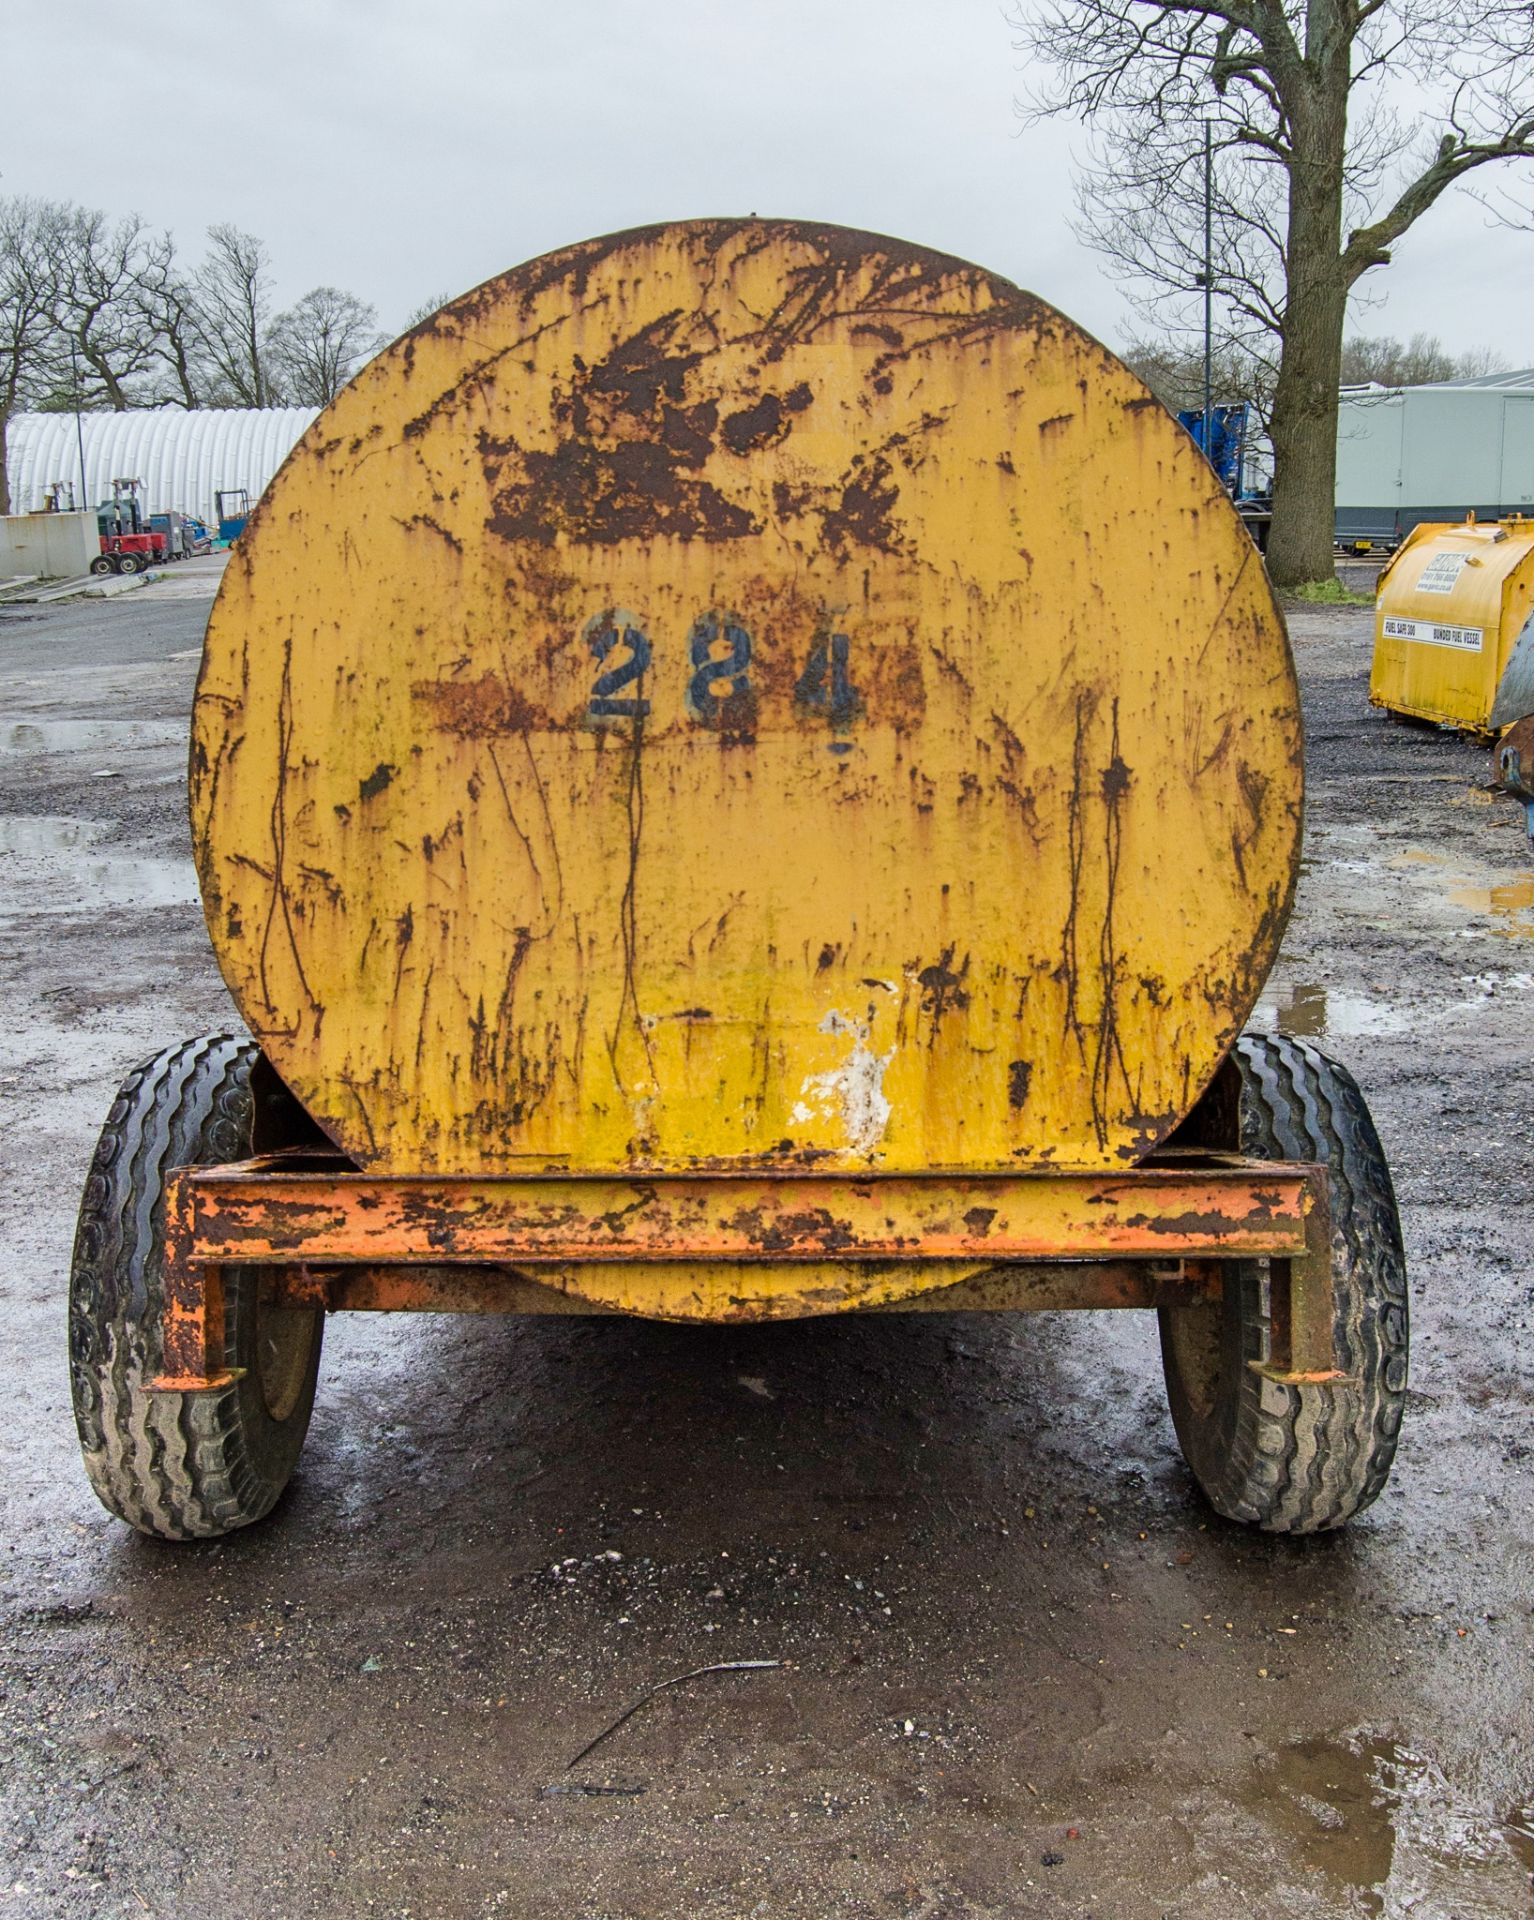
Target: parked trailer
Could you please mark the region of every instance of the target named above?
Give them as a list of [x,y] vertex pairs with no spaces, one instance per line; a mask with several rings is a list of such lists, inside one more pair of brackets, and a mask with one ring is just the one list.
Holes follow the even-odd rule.
[[665,225],[578,245],[518,268],[440,311],[367,368],[302,440],[253,516],[209,621],[195,711],[190,805],[208,932],[248,1034],[178,1044],[131,1073],[110,1112],[83,1197],[70,1311],[74,1399],[88,1471],[106,1506],[149,1534],[217,1535],[266,1515],[291,1475],[310,1419],[325,1315],[340,1310],[580,1313],[728,1323],[849,1312],[1155,1308],[1175,1428],[1198,1481],[1219,1512],[1279,1532],[1336,1527],[1377,1496],[1391,1467],[1405,1391],[1407,1309],[1399,1221],[1374,1127],[1347,1071],[1304,1042],[1243,1032],[1281,940],[1298,872],[1303,784],[1298,690],[1282,621],[1257,554],[1211,468],[1134,375],[1044,302],[963,261],[840,228],[750,219]]
[[1534,512],[1534,369],[1463,381],[1393,389],[1372,385],[1343,389],[1339,406],[1335,527],[1338,544],[1346,550],[1396,549],[1418,525],[1461,522],[1468,513],[1484,522]]

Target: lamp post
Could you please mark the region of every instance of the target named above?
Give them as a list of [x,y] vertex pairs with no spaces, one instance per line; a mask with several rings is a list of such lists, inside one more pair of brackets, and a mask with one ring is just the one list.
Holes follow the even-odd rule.
[[1204,298],[1203,415],[1203,445],[1207,460],[1214,466],[1212,436],[1213,415],[1212,392],[1212,306],[1213,284],[1212,240],[1213,153],[1212,124],[1207,119],[1204,123],[1204,267],[1202,278]]
[[79,371],[76,342],[71,338],[70,349],[74,409],[77,431],[77,444],[80,469],[81,509],[88,512],[90,508],[87,486]]

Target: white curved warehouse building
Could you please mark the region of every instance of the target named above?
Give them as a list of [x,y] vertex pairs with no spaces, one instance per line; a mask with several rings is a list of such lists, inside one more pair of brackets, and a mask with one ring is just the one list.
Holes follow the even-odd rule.
[[21,413],[11,418],[7,433],[7,466],[13,514],[43,509],[45,490],[55,482],[72,483],[79,506],[111,499],[113,479],[137,479],[143,484],[141,497],[148,512],[181,511],[213,521],[217,492],[245,488],[253,504],[317,412],[309,408],[163,410],[86,413],[78,417],[84,444],[85,500],[80,502],[81,454],[74,413]]

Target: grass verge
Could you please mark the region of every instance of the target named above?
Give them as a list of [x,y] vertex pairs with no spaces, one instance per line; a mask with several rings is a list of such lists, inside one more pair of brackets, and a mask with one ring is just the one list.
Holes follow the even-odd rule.
[[1310,605],[1329,605],[1353,607],[1373,606],[1373,596],[1353,592],[1334,576],[1329,579],[1305,583],[1284,593],[1287,599]]

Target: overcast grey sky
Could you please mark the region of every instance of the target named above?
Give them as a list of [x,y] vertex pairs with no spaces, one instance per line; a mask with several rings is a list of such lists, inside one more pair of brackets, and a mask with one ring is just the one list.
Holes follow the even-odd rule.
[[[0,20],[0,190],[70,198],[171,226],[191,254],[208,223],[227,218],[269,243],[281,303],[324,281],[370,298],[391,330],[427,296],[463,290],[501,269],[564,242],[667,217],[756,212],[823,219],[879,230],[971,258],[1022,283],[1119,347],[1136,326],[1103,263],[1071,234],[1071,153],[1083,132],[1060,123],[1020,132],[1012,102],[1024,79],[1000,0],[249,0],[243,6],[53,7],[3,0]],[[1435,333],[1453,350],[1491,346],[1516,366],[1534,365],[1534,237],[1493,230],[1476,202],[1457,194],[1427,216],[1377,283],[1384,301],[1354,316],[1360,332]]]

